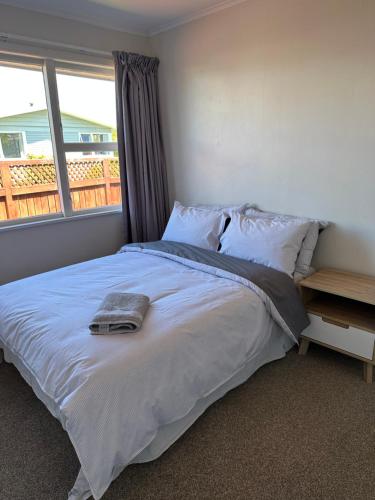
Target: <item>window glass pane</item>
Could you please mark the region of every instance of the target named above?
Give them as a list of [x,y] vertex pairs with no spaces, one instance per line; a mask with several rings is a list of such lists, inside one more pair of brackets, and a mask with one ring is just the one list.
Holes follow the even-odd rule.
[[0,101],[0,221],[59,213],[61,212],[56,176],[55,164],[52,151],[51,135],[48,117],[42,68],[35,66],[26,69],[0,65],[0,80],[1,84]]
[[[116,127],[115,86],[114,81],[62,73],[57,70],[57,82],[64,140],[65,143],[80,143],[96,145],[99,143],[116,142],[117,138]],[[80,152],[66,152],[72,207],[74,211],[93,209],[106,206],[117,205],[121,204],[120,180],[117,153],[112,151],[105,150],[103,145],[103,150],[98,151],[85,149]]]
[[17,158],[21,158],[24,153],[23,138],[22,133],[12,133],[0,132],[0,139],[3,157],[7,159]]
[[88,142],[92,142],[91,138],[91,134],[85,133],[81,133],[80,136],[80,142],[84,142],[84,143]]
[[71,75],[61,74],[57,69],[57,80],[60,108],[63,130],[64,142],[70,143],[79,142],[110,142],[116,140],[116,120],[115,87],[114,81]]
[[119,166],[117,152],[107,152],[81,153],[66,153],[69,180],[73,211],[85,210],[107,206],[118,205],[121,203],[121,196]]
[[96,143],[105,142],[110,142],[112,141],[111,134],[109,133],[93,133],[92,136],[92,142],[98,142]]

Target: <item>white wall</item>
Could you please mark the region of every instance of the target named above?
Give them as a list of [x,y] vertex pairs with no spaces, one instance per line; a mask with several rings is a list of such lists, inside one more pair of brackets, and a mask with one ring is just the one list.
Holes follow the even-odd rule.
[[321,236],[315,264],[333,266],[375,274],[375,28],[375,2],[370,0],[251,0],[160,35],[153,39],[154,50],[161,59],[161,86],[163,117],[172,196],[184,202],[254,202],[264,209],[327,219],[336,224]]
[[[119,213],[95,217],[36,226],[32,228],[0,231],[0,284],[27,276],[70,264],[112,253],[118,249],[123,239],[122,219]],[[21,9],[0,5],[0,32],[9,33],[105,51],[120,50],[134,51],[146,54],[151,52],[150,44],[147,38],[96,27],[51,16],[31,12]]]
[[0,285],[11,281],[79,262],[114,253],[118,250],[123,243],[123,236],[122,213],[116,213],[92,217],[76,219],[69,221],[54,222],[9,230],[0,231]]

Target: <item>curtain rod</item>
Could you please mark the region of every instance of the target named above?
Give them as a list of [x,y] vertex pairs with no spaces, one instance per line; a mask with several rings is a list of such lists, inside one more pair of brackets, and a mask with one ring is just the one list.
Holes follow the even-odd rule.
[[107,51],[103,51],[91,49],[84,47],[78,46],[57,42],[49,41],[44,39],[40,39],[26,36],[17,35],[6,33],[0,32],[0,47],[4,44],[10,43],[21,44],[26,44],[32,47],[39,48],[54,49],[58,49],[75,53],[76,54],[84,54],[90,56],[98,56],[108,58],[112,56],[111,52]]

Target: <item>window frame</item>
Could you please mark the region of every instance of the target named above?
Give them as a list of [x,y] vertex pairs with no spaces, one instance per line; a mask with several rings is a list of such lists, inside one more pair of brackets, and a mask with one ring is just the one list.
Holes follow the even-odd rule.
[[[111,212],[116,213],[122,211],[122,204],[110,205],[74,211],[72,205],[66,157],[67,152],[89,152],[118,151],[118,141],[96,143],[90,142],[64,143],[56,74],[63,73],[79,76],[114,80],[114,64],[106,66],[61,60],[50,58],[35,57],[31,55],[25,55],[11,54],[0,51],[0,65],[24,68],[37,66],[42,69],[50,130],[53,154],[56,172],[57,184],[61,208],[61,212],[0,221],[0,230],[7,228],[37,224],[48,222],[81,218],[85,216],[99,215]],[[22,138],[25,142],[25,133]],[[2,157],[3,161],[8,160]]]

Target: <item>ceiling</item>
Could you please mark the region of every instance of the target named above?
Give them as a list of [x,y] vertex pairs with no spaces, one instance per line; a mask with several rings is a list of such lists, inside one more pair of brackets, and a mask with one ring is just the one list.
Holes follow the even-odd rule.
[[241,2],[245,0],[0,0],[1,3],[53,15],[85,22],[98,26],[145,35],[151,35],[165,30]]

